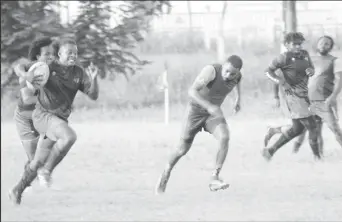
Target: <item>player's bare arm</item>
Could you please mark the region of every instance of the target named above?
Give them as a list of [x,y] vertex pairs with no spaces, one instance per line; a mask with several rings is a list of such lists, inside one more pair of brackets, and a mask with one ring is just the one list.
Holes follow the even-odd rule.
[[199,91],[207,86],[215,77],[215,71],[213,66],[205,66],[195,80],[192,86],[190,87],[189,92],[189,96],[196,102],[204,108],[210,113],[214,113],[221,108],[211,103],[200,95]]
[[85,79],[83,88],[86,90],[82,90],[89,98],[93,100],[97,100],[99,95],[99,87],[97,78],[98,74],[98,68],[91,63],[90,65],[85,71],[87,77]]
[[281,55],[279,56],[273,60],[271,64],[267,69],[265,73],[267,77],[275,83],[278,84],[282,84],[284,83],[284,79],[279,76],[275,73],[275,71],[281,68],[284,58],[283,60],[283,55]]
[[29,67],[31,63],[28,59],[20,59],[14,67],[14,70],[17,76],[22,78],[27,81],[32,81],[33,75],[33,74],[27,71],[29,69],[26,67]]
[[275,99],[279,99],[279,85],[277,84],[273,84],[273,91],[274,97]]
[[281,54],[272,61],[271,65],[267,68],[265,73],[267,77],[275,83],[281,85],[284,89],[286,93],[291,93],[291,88],[287,82],[286,83],[285,79],[282,75],[278,75],[274,72],[276,72],[276,70],[280,69],[284,66],[285,62],[285,56],[282,54]]
[[308,59],[309,63],[309,68],[308,68],[305,70],[307,75],[310,77],[314,75],[315,71],[313,63],[310,56],[308,52],[306,52],[307,54]]
[[21,78],[22,80],[27,81],[31,83],[35,86],[40,84],[43,80],[43,77],[38,75],[39,76],[34,76],[33,73],[28,71],[30,67],[35,63],[31,61],[26,59],[20,59],[14,67],[14,70],[17,76]]
[[[334,75],[335,78],[334,79],[335,82],[333,91],[331,95],[326,99],[326,104],[329,105],[329,106],[334,104],[335,103],[336,103],[337,96],[338,96],[342,89],[342,70],[339,70],[335,72]],[[340,60],[336,59],[335,62],[335,67],[341,67],[336,65],[338,62],[342,62]]]
[[236,85],[235,89],[236,93],[236,98],[234,110],[235,113],[239,112],[241,108],[241,82],[240,82]]

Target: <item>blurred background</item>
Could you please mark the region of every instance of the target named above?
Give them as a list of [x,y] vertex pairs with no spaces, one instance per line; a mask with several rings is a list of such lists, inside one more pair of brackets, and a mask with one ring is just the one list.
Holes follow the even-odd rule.
[[[264,75],[264,71],[271,61],[280,51],[284,32],[297,30],[303,33],[306,39],[305,48],[312,53],[317,39],[324,34],[332,36],[336,43],[333,52],[335,56],[341,55],[342,39],[342,3],[338,1],[108,1],[1,1],[1,111],[2,121],[12,119],[18,88],[18,80],[13,71],[13,64],[22,57],[27,57],[29,44],[36,38],[43,35],[59,38],[65,36],[76,38],[79,50],[79,62],[86,67],[92,62],[101,69],[100,96],[98,102],[92,102],[80,93],[75,100],[75,111],[81,115],[74,114],[71,118],[80,120],[99,119],[135,119],[164,121],[164,90],[168,89],[170,120],[177,120],[181,118],[188,97],[187,90],[195,77],[204,65],[220,61],[230,54],[240,55],[244,59],[242,90],[242,116],[261,118],[279,117],[283,112],[273,108],[272,84]],[[235,94],[231,94],[224,104],[224,109],[228,115],[232,115],[232,104]]]

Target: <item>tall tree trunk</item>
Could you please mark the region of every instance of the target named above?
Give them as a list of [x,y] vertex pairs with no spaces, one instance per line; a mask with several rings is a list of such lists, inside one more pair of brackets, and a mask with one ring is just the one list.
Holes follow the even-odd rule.
[[285,47],[283,43],[284,35],[285,37],[286,33],[293,32],[297,31],[297,25],[296,6],[296,1],[282,1],[282,14],[283,26],[282,39],[280,47],[280,51],[283,52],[285,51]]
[[297,24],[296,7],[296,1],[283,1],[286,3],[282,5],[285,6],[285,25],[285,29],[286,33],[291,32],[296,32],[297,30]]
[[187,5],[189,20],[189,29],[191,32],[193,28],[192,17],[192,12],[191,1],[189,0],[187,1]]
[[218,60],[223,60],[225,56],[225,49],[224,32],[224,23],[227,6],[227,1],[223,1],[223,7],[221,12],[221,16],[219,22],[219,26],[217,42],[217,54]]

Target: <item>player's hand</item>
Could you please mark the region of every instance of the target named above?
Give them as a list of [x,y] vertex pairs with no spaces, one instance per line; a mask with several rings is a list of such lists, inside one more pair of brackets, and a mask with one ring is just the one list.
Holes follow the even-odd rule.
[[30,71],[32,72],[25,72],[25,75],[23,76],[26,81],[31,82],[32,82],[34,77],[35,77],[33,71],[35,70]]
[[310,77],[314,75],[314,69],[311,68],[307,68],[305,71],[308,76]]
[[285,94],[288,95],[293,95],[292,87],[286,82],[284,81],[282,84],[282,86],[284,89]]
[[234,110],[234,114],[238,113],[241,109],[240,101],[239,103],[238,101],[235,105]]
[[95,79],[97,77],[98,73],[98,67],[93,64],[93,62],[91,62],[89,66],[88,66],[86,70],[87,74],[92,78],[90,79]]
[[212,105],[208,108],[208,112],[212,115],[218,117],[224,116],[223,115],[223,113],[219,106],[213,105]]
[[31,81],[30,81],[32,85],[36,87],[37,85],[37,87],[41,85],[44,79],[45,78],[41,75],[37,75],[33,77]]
[[327,108],[331,107],[336,105],[337,103],[336,97],[332,96],[330,96],[325,100],[325,104]]
[[280,99],[279,98],[275,98],[275,102],[274,106],[275,108],[279,108],[280,106]]

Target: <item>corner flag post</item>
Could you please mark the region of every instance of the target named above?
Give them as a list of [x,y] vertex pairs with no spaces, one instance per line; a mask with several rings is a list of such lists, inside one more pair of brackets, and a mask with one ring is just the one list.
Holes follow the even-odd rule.
[[168,125],[169,123],[169,98],[168,81],[168,68],[167,63],[166,61],[164,65],[165,69],[162,75],[163,84],[164,92],[164,116],[165,125]]

